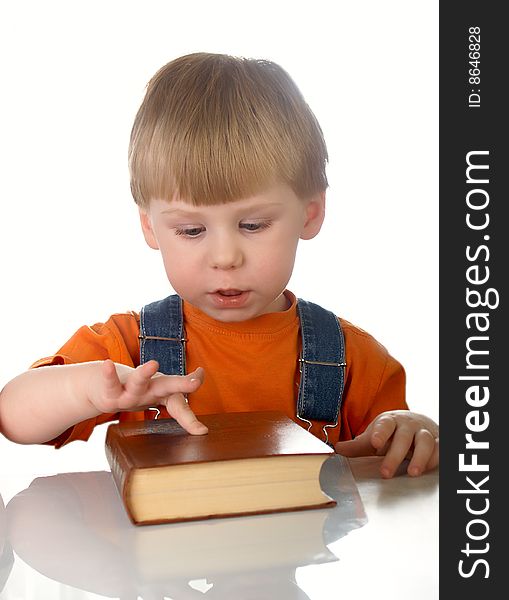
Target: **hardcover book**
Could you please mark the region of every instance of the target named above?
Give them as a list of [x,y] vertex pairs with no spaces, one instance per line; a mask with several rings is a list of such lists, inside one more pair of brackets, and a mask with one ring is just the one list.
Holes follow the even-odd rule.
[[126,510],[132,522],[137,525],[318,508],[334,506],[336,502],[321,489],[319,476],[322,465],[335,451],[280,412],[263,412],[224,413],[198,416],[209,429],[208,434],[197,436],[189,434],[173,419],[124,422],[109,425],[106,436],[105,450],[112,474]]

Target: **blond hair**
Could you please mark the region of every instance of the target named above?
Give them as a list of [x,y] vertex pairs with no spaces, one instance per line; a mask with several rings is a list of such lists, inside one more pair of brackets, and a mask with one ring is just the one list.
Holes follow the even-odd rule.
[[170,199],[177,197],[196,205],[208,205],[230,202],[255,195],[274,184],[288,184],[298,197],[307,198],[328,188],[325,169],[328,156],[321,128],[298,88],[288,74],[279,65],[267,60],[239,58],[221,54],[196,53],[178,58],[163,66],[148,83],[145,96],[134,120],[129,147],[129,165],[132,194],[137,204],[145,208],[152,198]]

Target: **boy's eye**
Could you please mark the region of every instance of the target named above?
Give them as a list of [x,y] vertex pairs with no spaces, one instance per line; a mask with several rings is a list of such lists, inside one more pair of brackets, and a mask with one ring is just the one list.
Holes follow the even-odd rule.
[[268,228],[271,224],[269,221],[261,221],[259,222],[251,222],[241,223],[239,226],[247,231],[251,231],[252,232],[257,231]]
[[196,237],[205,229],[202,227],[190,227],[188,228],[176,228],[175,230],[175,234],[177,235],[181,235],[192,238],[192,237]]

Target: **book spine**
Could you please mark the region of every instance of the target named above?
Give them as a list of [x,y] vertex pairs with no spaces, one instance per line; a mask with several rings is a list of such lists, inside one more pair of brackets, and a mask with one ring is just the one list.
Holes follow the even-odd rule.
[[134,522],[128,501],[128,489],[130,476],[133,468],[131,462],[122,445],[123,434],[113,427],[109,427],[107,431],[105,443],[105,451],[112,475],[129,517]]

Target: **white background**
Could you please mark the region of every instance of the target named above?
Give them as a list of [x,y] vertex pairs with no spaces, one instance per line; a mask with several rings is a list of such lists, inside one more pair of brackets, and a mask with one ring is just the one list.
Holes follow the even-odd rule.
[[193,2],[96,0],[3,2],[0,9],[1,94],[0,101],[1,228],[0,232],[2,336],[0,370],[0,387],[38,358],[55,352],[79,326],[105,320],[113,312],[139,309],[142,304],[171,294],[158,253],[145,246],[129,187],[126,153],[132,121],[143,96],[145,85],[159,67],[180,55],[201,50],[274,60],[291,74],[322,125],[330,156],[327,219],[319,237],[301,244],[290,288],[299,296],[321,304],[372,333],[407,369],[409,406],[438,420],[438,1],[258,1],[254,3],[203,0]]
[[[77,0],[6,0],[0,4],[0,195],[0,313],[3,317],[0,365],[0,387],[38,358],[55,352],[79,326],[105,320],[113,311],[138,310],[143,304],[171,293],[158,254],[145,247],[128,184],[127,149],[131,125],[149,79],[163,64],[181,55],[200,50],[275,60],[291,74],[321,123],[330,153],[327,221],[318,238],[301,244],[290,289],[303,298],[318,302],[373,334],[406,366],[409,398],[410,407],[438,419],[438,0],[291,1],[259,0],[252,3],[235,1]],[[67,471],[107,469],[100,428],[87,445],[77,442],[58,451],[42,446],[17,447],[0,436],[0,460],[9,479],[0,482],[4,504],[36,476]],[[49,579],[26,574],[18,559],[9,583],[16,597],[53,596],[62,589]],[[297,583],[313,597],[322,599],[335,583],[321,566],[298,569]],[[352,534],[345,540],[345,557],[356,556],[355,544],[364,540]],[[393,528],[400,522],[400,504],[394,506]],[[414,571],[398,568],[397,577],[414,577]],[[68,589],[75,598],[98,597]],[[364,563],[349,562],[351,569],[365,569]],[[363,583],[379,587],[379,578]]]

